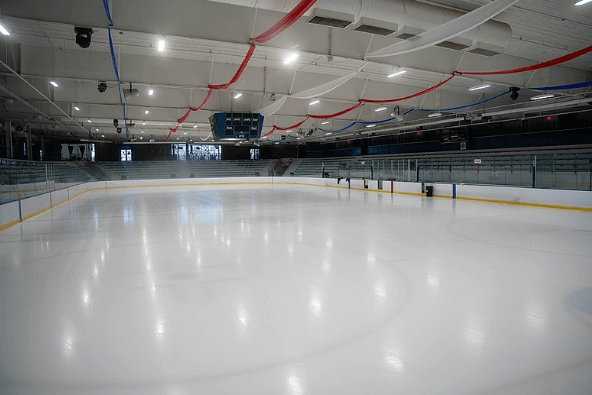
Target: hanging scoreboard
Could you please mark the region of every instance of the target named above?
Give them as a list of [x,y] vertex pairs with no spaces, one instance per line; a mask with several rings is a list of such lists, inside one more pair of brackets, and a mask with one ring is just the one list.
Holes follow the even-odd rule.
[[245,113],[216,113],[209,117],[214,140],[251,140],[260,138],[263,125],[264,118],[261,114]]

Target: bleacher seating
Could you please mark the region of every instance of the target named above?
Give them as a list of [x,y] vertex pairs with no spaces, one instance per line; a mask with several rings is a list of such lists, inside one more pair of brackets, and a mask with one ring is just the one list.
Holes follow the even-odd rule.
[[323,169],[328,177],[336,177],[339,169],[339,160],[323,159],[325,160],[298,160],[294,161],[284,174],[284,176],[309,177],[323,177]]
[[269,167],[272,161],[160,161],[148,162],[138,161],[136,162],[102,162],[101,165],[109,172],[111,180],[132,179],[159,179],[182,178],[206,178],[229,177],[267,176]]

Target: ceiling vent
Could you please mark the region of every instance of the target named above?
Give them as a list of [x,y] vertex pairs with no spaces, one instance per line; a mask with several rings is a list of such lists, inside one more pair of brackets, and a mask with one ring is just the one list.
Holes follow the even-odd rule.
[[455,43],[451,41],[444,41],[435,45],[442,48],[444,48],[459,51],[463,50],[471,46],[469,45],[465,45],[457,43]]
[[467,51],[474,54],[488,57],[492,57],[500,54],[501,53],[489,50],[477,48],[469,51]]
[[344,28],[350,25],[354,22],[354,15],[345,13],[315,8],[311,17],[307,21],[308,23],[338,28]]
[[467,52],[482,56],[490,57],[498,55],[503,53],[503,48],[492,45],[487,45],[487,44],[479,42],[472,46],[468,49]]
[[397,38],[402,40],[406,40],[417,35],[421,34],[424,30],[408,26],[401,26],[393,36]]
[[362,32],[384,36],[388,36],[396,32],[398,28],[397,24],[387,22],[369,18],[362,17],[356,24],[352,25],[352,30]]

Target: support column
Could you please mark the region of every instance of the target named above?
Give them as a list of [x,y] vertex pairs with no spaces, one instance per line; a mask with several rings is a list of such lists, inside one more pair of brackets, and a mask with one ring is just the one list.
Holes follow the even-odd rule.
[[14,155],[13,152],[12,137],[12,133],[11,128],[12,126],[10,121],[5,121],[4,128],[5,126],[6,136],[6,150],[5,154],[7,159],[13,159]]
[[29,160],[33,160],[32,149],[32,133],[30,127],[27,127],[27,151],[26,149],[27,155],[27,159]]

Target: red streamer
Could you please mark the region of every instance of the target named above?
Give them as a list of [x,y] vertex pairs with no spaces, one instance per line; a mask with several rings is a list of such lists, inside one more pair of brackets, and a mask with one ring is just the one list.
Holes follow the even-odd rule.
[[557,65],[572,60],[592,51],[592,46],[583,49],[542,63],[536,65],[513,69],[501,71],[491,72],[455,72],[455,74],[460,75],[494,75],[511,74],[520,73],[528,71],[532,71]]
[[359,101],[358,103],[351,107],[342,111],[333,114],[325,115],[317,115],[307,114],[307,118],[308,117],[315,119],[328,119],[337,117],[345,114],[358,108],[362,105],[362,101]]
[[229,82],[225,84],[213,85],[209,85],[209,88],[215,90],[221,90],[226,89],[236,82],[240,77],[247,65],[255,49],[255,46],[252,42],[248,51],[244,59],[239,68],[235,74]]
[[276,36],[284,31],[288,28],[300,18],[314,4],[318,0],[302,0],[295,8],[290,11],[287,15],[266,31],[258,36],[251,39],[251,42],[260,44],[268,41],[272,39]]
[[273,127],[270,132],[269,132],[262,136],[262,137],[266,137],[272,134],[277,130],[275,129],[277,128]]
[[400,98],[395,99],[383,100],[360,99],[360,102],[369,103],[389,103],[406,100],[420,96],[428,93],[436,89],[449,82],[456,75],[454,74],[438,84],[412,95]]
[[182,117],[177,120],[177,126],[173,128],[171,128],[169,133],[166,137],[166,139],[169,139],[172,133],[176,133],[180,125],[186,121],[192,111],[193,112],[198,111],[202,109],[210,98],[212,92],[212,88],[210,88],[207,95],[204,100],[199,106],[195,108],[191,107],[189,109]]

